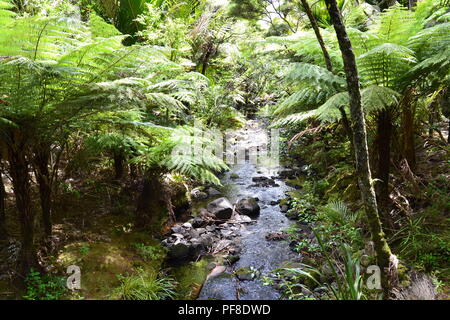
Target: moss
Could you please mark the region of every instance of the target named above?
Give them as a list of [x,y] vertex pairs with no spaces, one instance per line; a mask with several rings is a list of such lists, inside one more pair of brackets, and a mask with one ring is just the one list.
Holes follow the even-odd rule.
[[[78,265],[81,269],[81,288],[79,295],[87,299],[108,299],[113,289],[120,285],[117,275],[132,274],[136,267],[140,267],[150,272],[155,272],[159,270],[164,257],[154,260],[143,261],[141,257],[130,248],[131,243],[145,243],[149,245],[160,246],[158,241],[143,233],[135,232],[112,237],[111,242],[87,243],[89,242],[76,242],[65,246],[61,251],[57,259],[57,263],[65,269],[70,265]],[[88,247],[89,250],[82,249]]]
[[402,282],[406,281],[407,282],[409,281],[408,270],[408,268],[404,265],[400,263],[399,262],[397,270],[399,281]]
[[233,272],[238,279],[243,280],[251,280],[255,278],[259,275],[259,272],[251,267],[241,267]]
[[174,269],[173,274],[175,279],[178,283],[177,290],[179,296],[178,299],[185,299],[189,300],[196,299],[199,294],[203,284],[207,277],[210,271],[209,267],[210,261],[208,258],[203,258],[198,261],[189,263]]

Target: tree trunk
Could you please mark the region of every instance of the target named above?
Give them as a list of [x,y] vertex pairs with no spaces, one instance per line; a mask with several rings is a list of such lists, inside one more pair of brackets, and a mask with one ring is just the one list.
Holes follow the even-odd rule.
[[378,208],[385,223],[392,227],[392,222],[389,213],[389,185],[390,163],[390,150],[392,131],[392,124],[390,112],[387,110],[383,110],[378,113],[377,128],[377,137],[376,139],[378,156],[377,171],[376,177],[379,181],[376,182],[376,186],[378,204]]
[[35,267],[38,265],[37,260],[37,254],[34,239],[34,227],[35,213],[33,209],[31,193],[31,187],[28,162],[25,153],[25,147],[24,143],[16,144],[13,142],[8,149],[8,155],[9,169],[14,190],[16,204],[19,215],[19,219],[21,227],[21,234],[22,242],[19,260],[19,272],[23,276],[27,274],[31,267]]
[[50,146],[44,145],[35,149],[34,158],[34,162],[36,177],[38,183],[40,199],[42,214],[42,218],[44,230],[45,239],[49,239],[52,234],[52,192],[51,179],[49,167],[50,153]]
[[202,61],[202,65],[201,74],[204,75],[206,74],[206,72],[208,65],[211,54],[211,52],[212,51],[208,50],[204,57],[204,59]]
[[356,165],[356,171],[368,221],[377,256],[377,262],[382,271],[382,278],[383,286],[386,293],[389,287],[389,279],[391,275],[395,274],[395,268],[391,264],[391,251],[385,238],[378,212],[376,198],[372,183],[367,142],[367,135],[364,114],[361,103],[361,97],[359,80],[354,53],[339,11],[335,0],[325,0],[330,17],[336,33],[342,55],[350,100],[350,111],[353,124],[353,139],[355,151]]
[[[341,114],[343,125],[348,138],[351,143],[353,139],[353,137],[352,128],[344,108],[340,106],[339,110]],[[353,150],[351,150],[352,156],[353,154]]]
[[416,6],[417,2],[417,0],[409,0],[408,3],[408,9],[411,10]]
[[115,180],[119,181],[123,178],[124,174],[124,168],[125,158],[122,152],[120,151],[114,151],[113,154],[114,163],[115,173]]
[[8,237],[6,225],[6,210],[5,206],[6,194],[3,178],[3,174],[0,168],[0,240],[4,240]]
[[[302,5],[314,31],[318,42],[321,48],[325,62],[327,70],[333,73],[333,68],[332,61],[320,32],[320,29],[316,20],[307,1],[308,0],[301,0]],[[347,115],[343,107],[342,106],[339,110],[341,114],[344,127],[350,141],[352,141],[352,136],[351,127],[349,123]]]
[[429,138],[433,138],[434,134],[435,129],[436,131],[435,124],[437,107],[438,103],[438,99],[439,95],[437,95],[432,101],[429,105],[428,111],[429,127],[428,132]]
[[135,225],[139,228],[144,228],[149,226],[152,222],[154,217],[158,216],[159,212],[160,214],[162,210],[165,210],[165,206],[162,200],[163,187],[160,179],[160,175],[147,171],[144,176],[142,190],[139,196],[137,201],[137,205],[135,221]]
[[416,158],[414,136],[415,129],[414,124],[415,109],[412,101],[413,93],[411,89],[405,94],[405,98],[402,104],[401,129],[401,149],[403,157],[407,160],[410,169],[414,172],[415,167],[416,163]]
[[322,51],[326,65],[327,69],[331,72],[333,71],[331,59],[327,50],[325,44],[321,35],[319,27],[315,18],[307,1],[308,0],[301,0],[302,5],[307,15],[313,29]]

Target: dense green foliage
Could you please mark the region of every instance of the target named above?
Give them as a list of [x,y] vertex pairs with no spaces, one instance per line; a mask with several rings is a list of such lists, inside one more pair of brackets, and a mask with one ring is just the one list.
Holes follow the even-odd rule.
[[[79,262],[91,256],[92,233],[97,233],[100,225],[112,230],[113,243],[127,242],[126,248],[134,255],[132,267],[123,262],[111,281],[116,288],[110,299],[176,299],[178,283],[167,273],[159,270],[167,252],[145,240],[125,238],[144,229],[153,235],[165,232],[190,206],[190,189],[200,185],[220,185],[220,174],[229,169],[222,156],[214,153],[220,143],[212,139],[213,130],[237,129],[256,116],[270,120],[270,126],[282,128],[284,163],[295,167],[306,164],[301,175],[288,182],[298,188],[281,202],[289,207],[287,217],[310,226],[316,238],[305,237],[296,225],[287,231],[293,250],[307,257],[301,267],[286,267],[274,271],[274,277],[265,279],[268,284],[278,283],[289,299],[306,299],[303,291],[325,286],[328,299],[378,299],[381,295],[363,289],[364,269],[377,258],[366,249],[372,238],[357,183],[349,94],[340,46],[324,1],[231,0],[227,1],[186,0],[116,0],[28,1],[0,0],[0,240],[21,242],[13,268],[25,281],[24,299],[62,299],[68,295],[59,277],[63,267],[57,253],[73,241],[90,241],[79,249]],[[388,5],[382,1],[337,1],[356,59],[367,131],[370,161],[382,224],[390,247],[403,264],[431,275],[438,284],[448,285],[449,237],[449,144],[450,6],[445,0],[421,0],[412,9],[406,1]],[[79,228],[72,240],[61,236],[72,224]],[[400,272],[397,284],[407,283],[409,278]],[[131,258],[122,253],[115,263]],[[78,237],[86,232],[88,240]],[[200,154],[192,150],[202,146]]]

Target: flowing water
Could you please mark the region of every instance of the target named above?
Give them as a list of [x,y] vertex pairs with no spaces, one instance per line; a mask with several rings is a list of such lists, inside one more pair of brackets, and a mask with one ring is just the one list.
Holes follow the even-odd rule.
[[[276,180],[277,186],[266,187],[255,185],[251,178],[258,176],[275,177],[281,168],[270,168],[263,165],[257,167],[247,160],[244,164],[234,165],[221,180],[224,186],[223,195],[233,203],[244,197],[257,197],[261,208],[260,215],[256,223],[248,226],[237,239],[242,249],[239,260],[232,267],[228,267],[225,273],[207,280],[204,284],[198,299],[243,300],[255,299],[268,300],[275,300],[281,298],[280,292],[273,287],[263,285],[261,277],[268,274],[273,270],[279,267],[285,262],[295,260],[295,255],[291,252],[287,241],[266,241],[266,235],[284,230],[292,224],[280,210],[280,205],[270,205],[271,202],[286,198],[285,194],[289,189],[282,180]],[[259,145],[266,130],[261,122],[257,120],[250,120],[244,128],[237,133],[240,137],[239,144],[247,148]],[[251,268],[260,272],[260,276],[252,280],[246,280],[242,281],[233,276],[233,271],[241,267]]]

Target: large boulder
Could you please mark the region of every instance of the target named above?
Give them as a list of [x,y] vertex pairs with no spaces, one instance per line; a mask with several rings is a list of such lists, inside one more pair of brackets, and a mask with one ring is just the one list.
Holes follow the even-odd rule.
[[223,197],[215,200],[211,202],[207,205],[207,209],[216,219],[223,220],[228,220],[232,215],[233,211],[233,207],[229,200]]
[[246,197],[246,198],[241,199],[237,202],[236,207],[236,211],[240,214],[246,215],[252,218],[255,218],[259,216],[260,212],[260,207],[255,199],[255,198],[250,197]]

